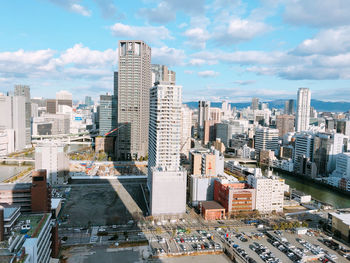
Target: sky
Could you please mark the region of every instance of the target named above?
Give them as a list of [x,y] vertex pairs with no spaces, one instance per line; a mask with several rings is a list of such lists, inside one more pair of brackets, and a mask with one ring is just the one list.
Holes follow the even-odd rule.
[[264,101],[295,98],[298,87],[307,87],[311,89],[313,99],[329,101],[350,101],[350,6],[348,0],[169,0],[135,0],[131,1],[109,0],[13,0],[0,2],[0,92],[4,93],[13,89],[14,84],[30,85],[32,97],[54,98],[58,90],[69,90],[75,99],[83,99],[87,95],[97,99],[99,95],[113,90],[113,71],[117,71],[117,50],[118,40],[136,39],[145,41],[152,49],[152,63],[166,65],[177,73],[177,84],[183,86],[183,101],[194,101],[202,99],[213,101],[245,102],[256,96]]

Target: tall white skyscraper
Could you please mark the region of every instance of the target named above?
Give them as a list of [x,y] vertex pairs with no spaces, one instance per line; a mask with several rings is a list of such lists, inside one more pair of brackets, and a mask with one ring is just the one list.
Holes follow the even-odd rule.
[[15,151],[19,151],[23,150],[26,144],[26,122],[25,105],[26,101],[24,96],[0,96],[0,110],[1,114],[0,121],[0,130],[10,129],[14,129],[14,145]]
[[47,172],[47,180],[51,185],[64,183],[68,179],[69,167],[69,160],[64,151],[65,144],[58,142],[44,142],[37,145],[35,149],[35,170],[45,169]]
[[192,118],[192,110],[188,107],[186,105],[182,105],[181,110],[181,150],[180,148],[181,154],[183,154],[187,157],[189,156],[189,152],[191,147],[191,138]]
[[30,87],[26,85],[15,85],[14,90],[14,95],[17,96],[21,96],[25,97],[25,131],[26,135],[25,142],[26,145],[30,145],[31,143],[31,102],[30,91]]
[[309,89],[307,88],[299,88],[297,95],[297,101],[296,122],[296,132],[304,131],[308,130],[309,125],[310,113],[311,93]]
[[186,171],[180,167],[180,153],[181,131],[181,93],[182,87],[173,85],[169,82],[161,82],[151,89],[150,96],[150,112],[149,135],[149,149],[148,172],[148,185],[150,192],[150,211],[152,215],[158,215],[181,214],[185,212],[186,208]]
[[152,86],[151,61],[151,49],[147,44],[142,41],[119,41],[119,50],[118,84],[113,93],[117,98],[117,126],[120,127],[117,132],[117,158],[122,160],[129,159],[135,159],[146,156],[148,151],[148,134],[149,112],[149,93]]

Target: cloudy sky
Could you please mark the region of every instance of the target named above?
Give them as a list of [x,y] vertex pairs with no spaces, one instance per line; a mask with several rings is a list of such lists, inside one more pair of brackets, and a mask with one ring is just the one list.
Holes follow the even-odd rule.
[[183,101],[191,101],[205,99],[215,101],[227,99],[233,102],[249,101],[253,95],[267,101],[278,98],[294,98],[298,87],[310,87],[314,99],[337,101],[350,101],[350,0],[144,0],[123,1],[117,0],[12,0],[2,1],[0,11],[0,92],[12,90],[14,84],[27,84],[31,86],[32,96],[54,97],[56,91],[63,89],[71,91],[76,99],[82,99],[86,94],[96,97],[100,94],[112,91],[113,81],[113,71],[117,70],[117,41],[121,39],[142,39],[152,47],[152,63],[165,64],[177,72],[177,83],[183,86]]

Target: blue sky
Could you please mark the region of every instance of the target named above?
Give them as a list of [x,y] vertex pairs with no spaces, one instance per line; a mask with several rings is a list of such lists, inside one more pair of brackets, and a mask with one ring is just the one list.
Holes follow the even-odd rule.
[[217,101],[226,99],[232,102],[248,101],[255,96],[267,101],[279,98],[294,98],[298,87],[310,87],[314,99],[337,101],[350,101],[350,6],[347,0],[137,0],[131,1],[109,0],[13,0],[1,2],[0,12],[0,92],[12,91],[14,84],[27,84],[31,86],[32,96],[54,97],[56,91],[64,89],[71,91],[75,99],[83,99],[86,94],[97,98],[99,94],[113,91],[113,71],[117,69],[117,42],[121,39],[142,39],[152,47],[152,63],[165,64],[177,72],[177,83],[183,86],[183,101],[192,101],[203,99]]

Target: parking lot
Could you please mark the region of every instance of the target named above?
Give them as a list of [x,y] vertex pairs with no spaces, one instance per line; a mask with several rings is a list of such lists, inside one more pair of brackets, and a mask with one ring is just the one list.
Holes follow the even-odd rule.
[[243,261],[251,263],[258,262],[268,262],[272,263],[287,262],[304,262],[307,260],[310,262],[335,262],[344,263],[349,261],[334,250],[326,246],[323,242],[323,237],[311,231],[306,235],[298,235],[289,231],[270,231],[264,234],[263,232],[257,231],[237,231],[230,229],[219,229],[217,232],[223,241],[235,251]]
[[204,231],[194,231],[191,233],[185,233],[180,231],[174,236],[169,233],[164,233],[161,235],[153,235],[149,237],[149,239],[153,255],[157,256],[176,255],[183,255],[205,253],[211,253],[222,252],[222,245],[218,242],[216,242],[211,233]]

